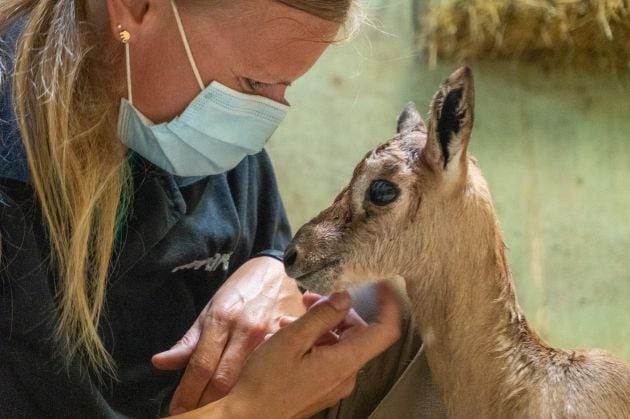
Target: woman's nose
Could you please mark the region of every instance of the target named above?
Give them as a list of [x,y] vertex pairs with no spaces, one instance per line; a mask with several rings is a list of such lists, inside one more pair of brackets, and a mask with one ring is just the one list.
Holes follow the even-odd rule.
[[260,89],[257,93],[268,98],[280,103],[287,105],[290,105],[285,98],[285,94],[286,92],[287,86],[283,84],[271,84]]

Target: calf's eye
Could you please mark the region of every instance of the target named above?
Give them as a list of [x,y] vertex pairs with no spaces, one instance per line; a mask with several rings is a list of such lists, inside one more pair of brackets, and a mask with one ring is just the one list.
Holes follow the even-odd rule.
[[368,197],[371,203],[380,206],[388,205],[396,200],[398,196],[400,191],[396,185],[388,181],[384,180],[376,180],[371,183],[368,192]]

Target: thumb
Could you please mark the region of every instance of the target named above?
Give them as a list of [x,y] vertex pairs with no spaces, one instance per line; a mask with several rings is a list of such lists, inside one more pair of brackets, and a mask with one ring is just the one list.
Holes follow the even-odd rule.
[[308,309],[314,304],[319,301],[323,298],[322,295],[314,293],[307,291],[307,292],[303,294],[302,300],[305,307]]
[[152,363],[157,369],[166,370],[177,370],[185,368],[198,343],[201,333],[201,324],[196,322],[186,333],[173,347],[166,351],[156,354],[152,358]]
[[329,297],[322,299],[320,303],[316,304],[302,316],[286,328],[280,331],[286,331],[286,333],[293,333],[295,339],[305,352],[309,350],[317,341],[322,335],[333,329],[344,320],[350,309],[352,304],[351,298],[348,292],[344,292],[331,294]]

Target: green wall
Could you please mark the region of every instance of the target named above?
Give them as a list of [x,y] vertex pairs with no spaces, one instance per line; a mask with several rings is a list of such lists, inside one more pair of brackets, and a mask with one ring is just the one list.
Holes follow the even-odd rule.
[[[533,325],[554,345],[569,347],[601,347],[630,358],[630,87],[617,79],[600,73],[578,74],[561,69],[544,70],[508,63],[473,64],[477,93],[476,121],[470,152],[477,157],[490,185],[509,249],[509,257],[522,307]],[[437,85],[456,67],[445,63],[431,71],[417,56],[413,40],[410,1],[372,2],[368,12],[381,29],[367,28],[352,42],[330,48],[313,70],[291,88],[288,97],[294,107],[269,146],[291,222],[295,230],[327,206],[349,179],[353,168],[366,151],[394,135],[396,118],[406,102],[413,99],[425,113]]]

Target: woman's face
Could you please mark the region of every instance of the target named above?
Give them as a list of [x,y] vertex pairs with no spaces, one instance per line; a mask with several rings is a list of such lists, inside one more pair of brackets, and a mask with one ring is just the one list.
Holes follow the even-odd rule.
[[[246,93],[261,95],[283,103],[286,88],[309,69],[322,54],[339,29],[339,24],[325,20],[271,0],[249,0],[209,1],[207,6],[200,2],[192,4],[180,0],[177,4],[193,56],[205,85],[215,80],[233,89]],[[110,0],[110,25],[117,34],[116,26],[123,20],[122,26],[131,33],[131,72],[134,104],[143,114],[156,123],[167,121],[180,114],[200,91],[183,45],[169,0],[144,1]],[[141,9],[137,3],[145,3]]]

